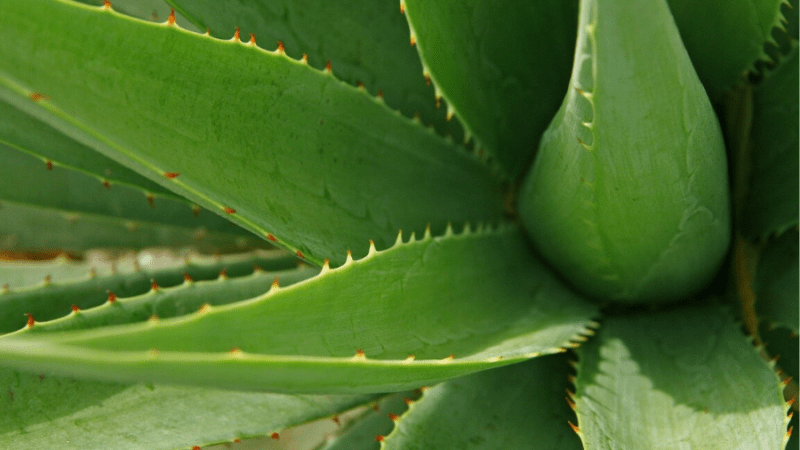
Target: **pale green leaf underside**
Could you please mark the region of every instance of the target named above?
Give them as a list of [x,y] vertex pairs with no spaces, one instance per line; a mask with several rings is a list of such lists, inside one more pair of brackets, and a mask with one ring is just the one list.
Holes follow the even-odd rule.
[[568,425],[573,415],[565,401],[568,365],[564,355],[553,355],[449,381],[425,390],[420,400],[414,403],[398,422],[396,428],[385,440],[384,450],[471,449],[495,449],[518,450],[534,448],[538,450],[581,450],[581,442]]
[[493,155],[504,171],[512,177],[519,176],[528,165],[541,135],[558,108],[568,85],[577,25],[577,1],[511,1],[473,0],[462,2],[404,0],[406,15],[426,71],[436,86],[438,96],[442,96],[483,150]]
[[334,414],[373,401],[373,396],[346,396],[340,395],[310,396],[236,392],[198,388],[185,388],[165,386],[115,384],[17,372],[10,369],[0,369],[0,386],[4,389],[0,401],[0,440],[5,448],[17,448],[73,450],[134,450],[187,449],[195,445],[204,447],[214,443],[231,442],[235,439],[267,435],[289,427]]
[[262,248],[273,247],[259,238],[222,232],[210,232],[202,227],[194,228],[157,224],[124,219],[69,212],[2,201],[0,205],[0,250],[49,250],[80,251],[97,248],[138,249],[160,245],[164,246],[183,247],[190,246],[204,252],[227,252],[257,247]]
[[[49,161],[55,166],[62,165],[93,175],[101,181],[106,179],[113,185],[119,183],[140,188],[147,193],[178,198],[174,193],[95,151],[19,109],[3,101],[0,101],[0,144],[40,157],[43,166]],[[22,108],[37,108],[37,106],[32,102]],[[15,189],[22,189],[18,184]]]
[[800,296],[798,289],[800,282],[798,263],[798,231],[791,230],[767,244],[761,254],[755,276],[754,288],[756,295],[756,311],[759,317],[759,321],[770,326],[777,326],[782,325],[790,328],[794,333],[798,333],[800,312],[799,308]]
[[330,60],[335,77],[355,86],[362,82],[367,91],[375,96],[380,90],[388,107],[399,109],[408,118],[418,113],[423,125],[432,125],[442,134],[455,133],[455,137],[460,139],[462,132],[455,121],[447,123],[445,108],[437,109],[432,87],[426,84],[417,52],[409,43],[409,29],[396,1],[351,0],[331,2],[326,0],[278,1],[254,0],[236,0],[223,3],[213,0],[172,0],[171,3],[201,29],[209,29],[211,36],[227,39],[233,36],[235,27],[239,27],[242,38],[247,39],[252,32],[264,49],[277,48],[277,40],[282,42],[290,58],[300,59],[305,52],[310,66],[322,70]]
[[780,7],[784,0],[732,1],[723,0],[699,1],[687,0],[668,0],[670,8],[681,34],[681,38],[697,72],[712,100],[719,101],[724,92],[743,80],[745,74],[754,67],[755,61],[766,57],[763,46],[768,42],[774,42],[770,33],[782,17]]
[[[264,237],[271,233],[283,247],[301,251],[308,260],[318,263],[329,257],[335,265],[343,261],[344,252],[351,247],[356,256],[367,254],[366,240],[372,238],[380,249],[390,245],[398,229],[422,231],[429,222],[436,233],[444,230],[447,221],[496,221],[501,215],[500,185],[478,161],[419,125],[386,108],[379,100],[303,63],[239,42],[218,40],[167,25],[142,22],[109,11],[56,1],[29,2],[14,0],[3,5],[10,24],[0,30],[0,96],[14,104],[32,101],[27,97],[33,90],[47,95],[50,100],[38,102],[40,118],[83,139],[93,147],[197,203],[227,217]],[[181,173],[176,179],[165,179],[164,173]]]
[[[0,143],[0,191],[0,202],[9,202],[60,211],[67,214],[76,213],[155,225],[165,225],[193,230],[202,229],[212,232],[220,232],[237,236],[253,237],[252,233],[232,224],[216,214],[194,210],[191,204],[174,196],[148,199],[147,194],[139,189],[126,186],[104,186],[100,179],[66,167],[54,166],[51,170],[38,158]],[[154,241],[151,245],[171,243]],[[44,222],[43,227],[49,226]]]
[[[185,287],[177,292],[162,290],[145,295],[151,288],[151,281],[155,281],[160,287],[174,286],[183,282],[185,274],[196,280],[208,280],[216,278],[224,268],[229,278],[253,273],[254,264],[268,271],[285,270],[296,267],[292,255],[280,254],[272,256],[251,256],[247,258],[225,258],[219,261],[209,260],[177,264],[156,269],[142,268],[138,270],[91,276],[88,272],[81,278],[72,280],[43,282],[38,286],[11,290],[0,293],[0,334],[18,330],[26,324],[26,312],[39,322],[63,318],[40,327],[46,329],[97,326],[110,323],[124,323],[146,319],[154,314],[166,316],[195,311],[204,303],[222,303],[251,298],[268,290],[276,273],[268,277],[263,273],[243,279],[230,279],[205,289],[205,283],[185,283]],[[107,291],[113,292],[119,299],[117,304],[102,306],[108,297]],[[91,310],[69,315],[72,305],[85,309],[99,307]],[[301,279],[311,276],[307,268],[298,272]],[[289,275],[286,283],[300,280],[287,272],[280,275]],[[126,301],[121,298],[139,295],[143,297]],[[219,298],[206,298],[215,293]]]
[[528,250],[518,229],[479,231],[403,243],[302,282],[249,301],[217,307],[179,318],[88,331],[7,337],[0,342],[0,361],[9,366],[105,379],[198,384],[219,387],[300,392],[374,392],[400,390],[559,351],[586,330],[598,310],[564,287]]
[[679,308],[670,312],[639,314],[606,318],[596,338],[578,348],[578,369],[575,400],[581,436],[586,450],[639,448],[672,450],[676,449],[773,450],[782,448],[786,431],[786,408],[778,378],[741,331],[725,309],[717,305],[699,305]]
[[798,100],[800,79],[798,75],[798,49],[796,44],[790,56],[754,90],[753,97],[751,138],[752,142],[750,183],[742,217],[742,232],[751,239],[763,238],[772,233],[781,233],[787,229],[798,224],[798,211],[800,185],[798,173],[800,140],[800,130],[798,110]]

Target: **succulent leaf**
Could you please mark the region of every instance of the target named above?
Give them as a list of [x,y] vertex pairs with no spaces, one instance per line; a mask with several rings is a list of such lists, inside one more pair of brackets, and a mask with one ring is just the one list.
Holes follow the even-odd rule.
[[426,83],[420,61],[414,48],[410,46],[408,24],[394,1],[341,0],[334,2],[323,0],[266,1],[236,0],[223,3],[212,0],[172,0],[171,3],[201,29],[208,29],[212,36],[227,39],[239,28],[242,38],[253,33],[266,49],[279,44],[290,58],[300,59],[305,55],[310,66],[323,70],[329,62],[336,77],[354,86],[361,86],[375,96],[380,92],[388,107],[399,109],[407,118],[418,115],[423,124],[433,126],[443,135],[452,134],[460,140],[464,133],[455,121],[447,122],[445,108],[437,108],[433,88]]
[[515,2],[509,1],[473,0],[462,2],[440,2],[420,0],[401,0],[410,27],[412,41],[416,43],[425,71],[436,88],[437,96],[446,99],[451,113],[459,117],[469,134],[474,135],[478,148],[493,156],[503,171],[512,177],[520,175],[531,160],[537,141],[557,109],[567,87],[575,39],[577,2],[572,0]]
[[[476,160],[427,129],[387,108],[381,101],[299,61],[235,40],[223,41],[183,30],[173,25],[142,22],[107,10],[51,0],[36,3],[14,0],[3,6],[9,23],[0,30],[0,90],[10,103],[30,102],[30,91],[43,92],[50,100],[37,102],[39,118],[92,140],[94,148],[193,201],[320,265],[328,257],[334,265],[342,264],[345,251],[351,248],[357,257],[367,253],[366,239],[373,239],[380,249],[390,245],[398,229],[422,231],[429,222],[434,232],[442,232],[448,221],[497,221],[502,215],[500,183]],[[180,173],[175,179],[166,178],[165,173]],[[35,42],[25,38],[36,34]],[[93,55],[90,64],[83,57]]]
[[755,275],[754,289],[756,294],[756,311],[759,317],[759,321],[770,326],[786,326],[796,334],[798,333],[800,316],[800,295],[798,288],[800,281],[798,262],[798,234],[797,230],[791,230],[774,240],[768,243],[761,253]]
[[721,265],[731,237],[726,155],[719,124],[681,43],[665,1],[627,2],[588,0],[581,2],[578,40],[570,88],[557,115],[544,135],[534,164],[520,192],[519,213],[537,249],[577,288],[593,297],[618,302],[664,302],[690,294],[708,283]]
[[563,350],[588,331],[597,309],[570,291],[526,250],[521,232],[512,228],[495,231],[478,231],[412,240],[333,269],[325,267],[319,276],[286,288],[273,288],[267,295],[231,305],[207,308],[180,318],[76,332],[14,335],[0,339],[1,365],[116,380],[184,383],[241,389],[267,389],[288,392],[376,392],[406,389]]
[[800,184],[798,175],[800,139],[800,130],[797,98],[800,94],[798,71],[798,49],[796,45],[791,53],[753,92],[751,140],[752,146],[750,162],[750,183],[741,218],[741,228],[744,235],[751,239],[765,238],[772,233],[781,233],[790,227],[798,225]]
[[781,381],[740,330],[727,311],[717,304],[695,307],[682,307],[668,312],[630,315],[606,318],[596,338],[579,347],[575,401],[581,438],[586,450],[621,448],[673,449],[678,448],[769,450],[784,448],[787,420]]
[[736,84],[742,82],[748,71],[753,70],[756,60],[768,58],[763,46],[768,43],[775,43],[771,33],[776,26],[781,26],[781,6],[786,0],[733,1],[719,0],[694,1],[690,0],[668,0],[672,14],[680,31],[680,35],[697,73],[710,97],[716,102],[721,99],[721,95]]
[[424,390],[421,398],[412,404],[408,412],[399,418],[396,428],[385,440],[384,450],[439,449],[515,449],[530,448],[534,442],[536,450],[582,450],[581,442],[567,423],[575,420],[563,396],[567,385],[567,361],[564,355],[552,355],[513,365],[452,380]]
[[315,450],[378,450],[381,445],[382,439],[394,429],[396,420],[408,410],[410,404],[420,396],[411,392],[396,394],[388,397],[368,410],[364,415],[344,426],[342,432],[332,437]]
[[170,450],[232,442],[236,439],[267,435],[290,427],[376,401],[376,396],[360,395],[334,395],[318,396],[226,391],[191,387],[116,384],[57,377],[46,374],[33,374],[0,368],[0,384],[3,388],[3,395],[0,399],[0,439],[7,448],[57,448],[63,450],[104,450],[110,448],[122,450]]

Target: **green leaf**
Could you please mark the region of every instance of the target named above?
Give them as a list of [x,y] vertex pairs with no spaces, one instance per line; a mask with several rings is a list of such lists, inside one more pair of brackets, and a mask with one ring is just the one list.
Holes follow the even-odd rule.
[[436,95],[447,100],[449,114],[458,115],[469,134],[474,135],[478,146],[491,154],[503,170],[513,177],[520,175],[531,159],[537,142],[558,108],[568,83],[576,32],[577,1],[530,1],[524,2],[477,0],[462,2],[439,2],[419,0],[403,0],[408,21],[426,72],[436,87]]
[[755,275],[754,289],[756,294],[756,311],[759,317],[759,321],[771,326],[783,325],[798,333],[800,312],[800,295],[798,288],[800,281],[798,262],[798,234],[797,230],[791,230],[776,239],[769,242],[761,253]]
[[[156,22],[166,22],[171,12],[170,5],[164,0],[115,0],[111,3],[113,9],[124,14],[144,20]],[[203,31],[194,27],[194,24],[177,12],[175,16],[176,23],[183,28],[189,29],[193,31]],[[82,3],[97,6],[104,6],[104,0],[76,0]]]
[[496,231],[478,231],[401,243],[336,269],[324,269],[319,276],[246,302],[210,308],[179,318],[79,332],[51,333],[41,336],[9,336],[0,340],[0,364],[34,370],[53,370],[61,373],[103,379],[162,382],[290,392],[382,392],[407,389],[561,350],[588,330],[597,309],[564,287],[527,249],[521,233],[513,228]]
[[204,447],[216,443],[231,442],[235,439],[267,435],[295,425],[331,415],[373,401],[376,397],[334,395],[318,396],[284,395],[268,393],[247,393],[197,388],[105,383],[18,372],[8,369],[0,369],[0,440],[6,448],[56,448],[62,450],[146,449],[151,450],[185,448],[195,445]]
[[[181,198],[170,191],[133,171],[98,153],[23,111],[5,102],[0,101],[0,115],[3,119],[0,123],[0,144],[39,157],[44,168],[61,165],[90,174],[101,181],[108,181],[113,185],[119,183],[139,188],[149,194]],[[14,189],[22,189],[22,185],[14,185]],[[36,108],[32,102],[27,108]],[[3,150],[6,154],[12,150]],[[8,164],[13,168],[14,164]]]
[[[301,62],[236,41],[222,41],[162,24],[145,23],[108,11],[50,0],[33,5],[23,0],[11,0],[3,6],[9,25],[0,29],[0,96],[16,105],[28,101],[32,90],[49,96],[47,101],[39,101],[39,118],[81,137],[82,141],[204,207],[224,215],[262,236],[272,236],[283,246],[319,264],[329,257],[334,265],[342,263],[346,249],[352,248],[356,256],[367,254],[366,240],[372,238],[380,249],[389,245],[399,229],[422,231],[429,222],[435,232],[443,231],[448,221],[497,221],[501,216],[501,186],[479,162],[426,129],[387,108],[381,101]],[[179,177],[167,180],[164,173],[180,173]],[[35,42],[24,37],[36,34]]]
[[563,397],[567,384],[567,361],[563,355],[553,355],[456,379],[425,390],[420,400],[412,404],[408,412],[401,417],[394,431],[386,438],[384,449],[395,450],[462,448],[477,449],[529,449],[534,442],[536,450],[581,450],[581,442],[567,424],[574,417]]
[[782,448],[786,431],[786,408],[779,379],[724,308],[714,304],[682,307],[668,312],[627,315],[605,319],[597,337],[579,348],[575,400],[581,438],[586,450],[627,448],[668,449],[682,448],[768,450]]
[[365,89],[374,95],[382,91],[384,100],[389,107],[399,109],[407,118],[418,114],[423,124],[432,125],[442,134],[451,134],[460,139],[463,133],[454,122],[447,123],[445,108],[437,109],[433,87],[426,85],[421,64],[415,50],[409,43],[409,28],[395,1],[343,0],[332,2],[325,0],[255,0],[239,0],[222,3],[212,0],[170,0],[173,5],[201,29],[208,29],[212,36],[228,40],[238,26],[243,40],[253,33],[264,48],[273,49],[281,41],[287,55],[296,60],[307,54],[309,65],[322,71],[330,60],[334,76],[355,86],[362,82]]
[[519,215],[539,252],[578,289],[598,299],[621,302],[665,302],[689,295],[705,286],[718,271],[726,255],[731,235],[728,174],[725,148],[718,120],[687,56],[665,1],[623,2],[611,0],[584,0],[581,5],[578,39],[570,88],[560,109],[541,140],[539,151],[519,194]]
[[222,252],[239,251],[250,248],[265,248],[273,246],[254,236],[250,237],[239,234],[232,234],[227,232],[209,231],[202,227],[192,228],[180,227],[116,218],[96,216],[82,213],[68,212],[3,201],[0,205],[0,250],[49,250],[80,251],[97,248],[137,249],[162,245],[177,247],[191,246],[203,252]]
[[682,40],[697,72],[712,100],[719,101],[723,93],[744,79],[744,75],[753,68],[757,60],[767,58],[763,47],[767,43],[775,43],[771,35],[772,29],[778,25],[783,17],[780,11],[783,0],[738,1],[716,0],[697,1],[689,0],[667,0],[681,35]]
[[320,446],[316,450],[378,450],[380,446],[377,436],[386,436],[392,431],[395,425],[393,419],[399,417],[408,410],[408,405],[420,396],[408,392],[396,394],[387,398],[344,427],[340,433],[330,438]]
[[[197,310],[203,303],[223,303],[250,298],[267,291],[277,273],[267,277],[262,273],[244,280],[227,280],[209,287],[203,283],[196,287],[191,282],[183,282],[186,276],[199,280],[215,279],[223,269],[228,277],[238,277],[252,273],[254,264],[269,271],[284,270],[296,266],[292,255],[280,254],[272,256],[255,256],[227,258],[217,261],[210,258],[153,269],[139,267],[134,271],[113,272],[104,276],[91,275],[88,270],[83,278],[66,281],[46,280],[38,286],[4,291],[0,294],[0,333],[18,330],[26,324],[26,313],[39,322],[62,318],[46,326],[42,324],[44,329],[99,326],[99,324],[123,323],[147,319],[153,314],[166,317]],[[83,309],[99,307],[109,298],[109,291],[120,301],[112,304],[107,303],[102,307],[68,315],[74,306]],[[288,275],[286,283],[309,277],[308,268],[296,274],[283,273],[281,277]],[[185,287],[163,293],[161,287],[175,286],[182,282]],[[152,281],[159,286],[158,291],[145,294],[150,290]],[[128,301],[120,299],[134,296],[142,296]],[[221,298],[205,298],[215,293]]]
[[790,227],[798,225],[800,184],[798,174],[800,139],[798,104],[800,78],[798,76],[798,49],[795,44],[793,51],[774,72],[770,73],[753,93],[752,119],[752,147],[750,167],[750,185],[741,220],[742,234],[751,239],[763,238],[772,233],[781,233]]

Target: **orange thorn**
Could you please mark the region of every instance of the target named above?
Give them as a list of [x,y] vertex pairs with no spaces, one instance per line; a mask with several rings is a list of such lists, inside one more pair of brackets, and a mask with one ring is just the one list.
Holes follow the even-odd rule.
[[340,418],[336,415],[335,414],[332,418],[332,421],[338,425],[341,425],[340,420]]
[[389,412],[388,416],[392,421],[396,422],[399,418],[396,414],[390,413]]
[[43,100],[48,100],[51,98],[48,96],[37,92],[33,92],[29,94],[29,98],[34,101],[37,102]]
[[783,385],[785,386],[789,384],[792,380],[793,378],[791,376],[787,376],[782,382]]
[[405,6],[403,2],[401,2],[400,5],[400,10],[401,14],[404,14],[405,12]]
[[410,406],[415,402],[411,399],[407,398],[403,398],[404,403],[406,403],[406,405]]
[[151,208],[155,209],[155,205],[154,202],[155,198],[153,194],[148,194],[146,198]]
[[237,438],[233,440],[233,443],[239,443],[242,441],[238,438]]
[[224,210],[225,213],[228,214],[235,214],[236,212],[236,210],[232,208],[228,207],[225,207]]
[[332,61],[328,60],[325,67],[325,72],[328,74],[332,74],[332,67],[331,62]]
[[572,410],[574,410],[576,409],[576,405],[569,397],[565,397],[566,400],[569,406]]
[[382,99],[383,99],[384,95],[383,90],[378,90],[377,94],[377,98]]
[[415,46],[416,42],[415,38],[414,36],[410,36],[410,44],[411,46]]
[[267,236],[266,236],[268,240],[275,242],[277,242],[277,238],[275,238],[275,236],[269,233],[268,232]]
[[227,273],[227,268],[222,268],[218,276],[220,278],[227,278],[228,272]]
[[170,25],[175,25],[175,12],[174,8],[171,8],[171,11],[169,16],[167,20],[167,24]]
[[204,34],[207,36],[210,36],[210,28],[207,27]]
[[183,273],[183,278],[185,282],[193,282],[193,278],[186,272]]
[[52,170],[53,168],[53,162],[50,160],[46,160],[46,162],[45,162],[47,170]]
[[440,108],[441,104],[441,97],[437,97],[435,100],[435,106],[438,110]]
[[109,181],[107,180],[103,180],[102,184],[106,189],[110,189],[111,185]]
[[297,257],[301,258],[305,258],[303,253],[299,250],[297,250],[296,255]]
[[277,43],[277,47],[276,52],[279,54],[283,55],[285,54],[285,50],[284,43],[280,40],[278,40]]
[[201,209],[199,206],[195,205],[192,208],[193,214],[196,218],[199,214]]
[[107,293],[107,301],[110,303],[115,303],[117,298],[116,293],[115,295],[112,291],[108,290]]
[[376,436],[375,437],[375,441],[378,442],[383,442],[385,438],[383,435],[378,435]]
[[181,173],[173,172],[166,172],[162,175],[166,178],[171,179],[177,178],[180,174]]
[[423,76],[425,80],[426,84],[426,85],[430,86],[431,84],[431,78],[430,74],[426,73],[424,73]]
[[303,63],[307,64],[308,62],[308,57],[307,53],[303,53],[303,54],[301,59]]
[[256,46],[256,37],[254,33],[250,33],[249,45],[254,46]]
[[576,434],[580,434],[580,430],[579,427],[571,423],[571,421],[568,421],[568,423],[571,428]]
[[104,0],[103,9],[106,10],[110,10],[112,9],[112,5],[110,1],[106,0]]
[[31,313],[25,313],[25,315],[27,318],[27,327],[30,328],[34,326],[35,322],[35,321]]
[[276,289],[274,288],[279,288],[279,280],[277,276],[276,276],[273,281],[271,287],[271,288]]
[[234,347],[228,352],[234,356],[241,356],[242,352],[240,348],[238,347]]
[[275,432],[270,435],[271,438],[276,440],[280,439],[279,433]]
[[201,450],[203,449],[199,446],[194,446],[193,445],[192,450]]
[[81,309],[76,305],[75,304],[71,305],[71,307],[72,311],[77,313]]
[[157,283],[154,279],[151,279],[151,289],[154,291],[158,291],[159,289],[159,287]]
[[797,396],[796,395],[787,401],[787,406],[792,406],[795,402],[797,400]]
[[359,348],[356,352],[355,357],[361,359],[366,358],[365,354],[363,350]]
[[365,89],[365,84],[361,81],[357,81],[357,87],[362,90]]
[[793,426],[790,426],[786,433],[786,439],[790,438],[793,432]]
[[240,40],[240,31],[239,27],[235,27],[235,33],[232,39],[235,42],[239,42]]

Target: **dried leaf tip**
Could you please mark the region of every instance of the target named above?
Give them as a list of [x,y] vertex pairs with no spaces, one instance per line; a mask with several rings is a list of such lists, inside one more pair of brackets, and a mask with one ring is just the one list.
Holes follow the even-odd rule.
[[358,349],[355,354],[353,358],[355,360],[362,360],[360,361],[366,360],[366,356],[363,350],[362,349]]
[[176,22],[175,21],[175,12],[174,8],[171,8],[170,14],[168,17],[167,21],[167,25],[172,26],[174,26]]
[[332,74],[332,68],[331,61],[329,60],[327,60],[325,68],[325,73],[330,74]]
[[102,9],[108,11],[112,10],[112,5],[110,1],[106,0],[104,0]]
[[112,291],[108,290],[107,293],[107,299],[108,303],[112,303],[112,304],[116,302],[117,298],[116,293],[115,295]]
[[30,313],[25,313],[26,318],[27,316],[27,321],[26,326],[29,328],[33,327],[35,323],[35,320],[32,314]]
[[285,55],[285,48],[284,43],[280,40],[277,41],[277,46],[276,53],[280,55]]
[[177,178],[180,174],[181,173],[175,172],[166,172],[162,175],[166,178],[171,179]]

